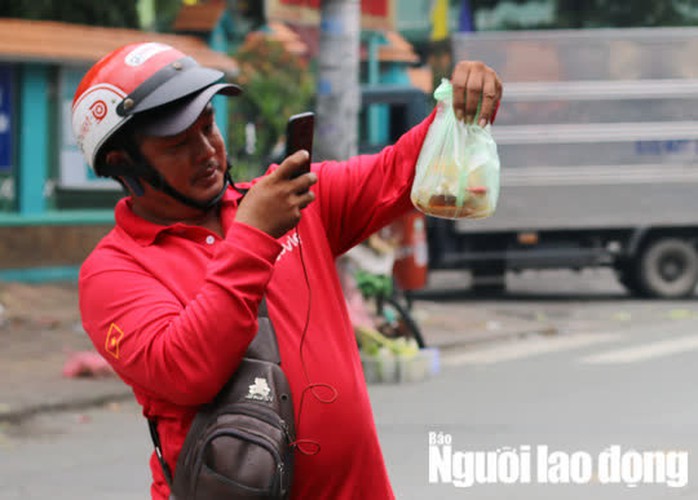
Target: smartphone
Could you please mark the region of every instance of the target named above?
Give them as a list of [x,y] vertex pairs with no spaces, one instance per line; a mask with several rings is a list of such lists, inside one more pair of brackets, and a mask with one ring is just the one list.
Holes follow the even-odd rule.
[[[314,120],[315,116],[313,112],[306,112],[292,115],[287,122],[286,139],[286,158],[300,149],[305,149],[312,155],[314,127]],[[309,158],[308,162],[291,177],[294,178],[310,171],[310,165],[311,159]]]

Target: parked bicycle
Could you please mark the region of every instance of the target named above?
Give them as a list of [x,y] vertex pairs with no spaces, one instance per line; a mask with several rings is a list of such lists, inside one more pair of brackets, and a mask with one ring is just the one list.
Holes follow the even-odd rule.
[[408,296],[401,292],[396,285],[392,275],[377,275],[359,269],[355,275],[357,286],[363,297],[373,305],[375,317],[377,318],[377,329],[388,338],[402,337],[415,340],[420,349],[425,348],[426,344],[420,328],[417,322],[411,314],[411,304]]
[[426,346],[420,327],[411,313],[411,302],[408,295],[402,292],[396,284],[392,271],[395,258],[395,248],[390,239],[376,234],[344,255],[338,264],[344,290],[352,321],[356,327],[367,329],[373,328],[388,339],[403,338],[407,340],[413,339],[420,349]]

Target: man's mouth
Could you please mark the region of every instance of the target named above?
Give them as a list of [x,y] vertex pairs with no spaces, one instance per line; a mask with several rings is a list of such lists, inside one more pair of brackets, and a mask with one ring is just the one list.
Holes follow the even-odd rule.
[[213,178],[219,170],[217,165],[209,165],[204,169],[197,174],[194,180],[196,182],[209,180]]

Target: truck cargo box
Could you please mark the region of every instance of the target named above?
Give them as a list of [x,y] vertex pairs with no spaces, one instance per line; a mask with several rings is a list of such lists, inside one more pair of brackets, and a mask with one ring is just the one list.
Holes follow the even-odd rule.
[[[650,28],[646,29],[618,29],[458,33],[453,35],[453,59],[479,59],[496,69],[504,83],[504,96],[493,131],[501,159],[501,192],[496,214],[481,221],[458,220],[434,233],[438,238],[452,237],[456,240],[435,242],[434,266],[459,266],[476,270],[489,267],[501,275],[505,269],[533,267],[584,267],[591,265],[613,265],[630,291],[659,297],[691,294],[698,279],[698,255],[689,255],[698,233],[698,28]],[[663,291],[648,283],[647,252],[666,238],[686,243],[680,251],[660,256],[653,271],[661,282],[664,268],[670,268]],[[536,235],[521,245],[520,234]],[[556,260],[556,248],[569,258]]]

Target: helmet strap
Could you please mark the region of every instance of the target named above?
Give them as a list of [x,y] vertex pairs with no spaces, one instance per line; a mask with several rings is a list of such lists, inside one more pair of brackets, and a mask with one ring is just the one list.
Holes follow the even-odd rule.
[[165,179],[155,168],[150,165],[137,148],[126,148],[133,163],[128,165],[110,165],[105,175],[122,177],[125,183],[131,190],[135,196],[142,196],[144,192],[141,180],[146,182],[155,189],[164,193],[184,205],[206,212],[220,203],[229,185],[235,185],[229,173],[231,163],[226,159],[226,169],[223,186],[219,192],[212,198],[203,202],[191,198],[181,193],[167,183]]
[[122,176],[124,182],[129,189],[133,192],[134,196],[138,197],[144,195],[144,190],[142,185],[136,176],[129,175]]
[[225,173],[223,185],[221,189],[215,196],[208,200],[203,202],[193,199],[181,193],[168,184],[161,174],[153,169],[149,164],[141,165],[149,172],[144,175],[140,174],[139,176],[154,188],[160,191],[181,203],[190,207],[203,211],[207,211],[216,206],[223,197],[227,189],[231,182],[228,172]]

